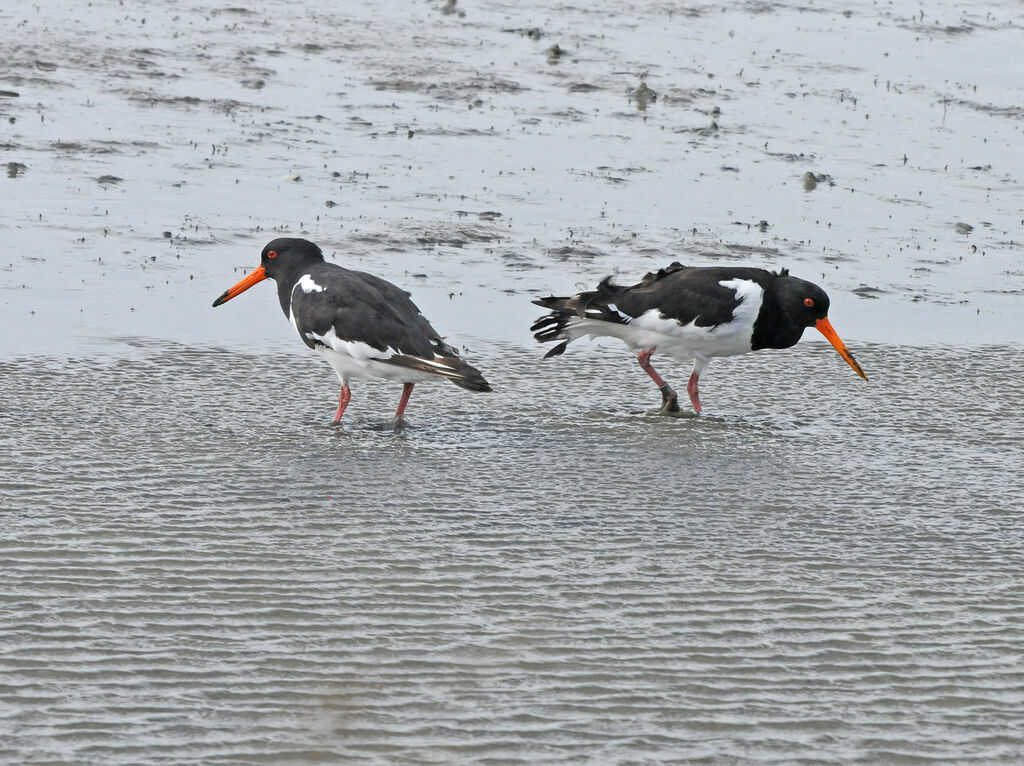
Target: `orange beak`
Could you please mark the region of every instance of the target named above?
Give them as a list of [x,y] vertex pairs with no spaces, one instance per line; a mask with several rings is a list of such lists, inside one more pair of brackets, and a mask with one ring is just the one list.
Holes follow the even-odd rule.
[[867,376],[832,327],[827,317],[816,320],[815,326],[828,340],[843,358],[854,370],[862,379],[867,380]]
[[254,285],[266,279],[267,275],[263,266],[261,265],[236,284],[227,290],[212,303],[214,308],[230,300],[248,289]]

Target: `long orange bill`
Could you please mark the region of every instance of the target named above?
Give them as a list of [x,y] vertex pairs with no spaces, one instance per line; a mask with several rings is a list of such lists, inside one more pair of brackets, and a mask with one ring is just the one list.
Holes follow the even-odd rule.
[[266,279],[267,275],[263,266],[260,266],[253,271],[236,284],[227,290],[212,303],[214,308],[230,300],[254,285]]
[[827,317],[816,320],[815,326],[828,340],[843,358],[857,373],[863,380],[868,380],[867,376],[832,327]]

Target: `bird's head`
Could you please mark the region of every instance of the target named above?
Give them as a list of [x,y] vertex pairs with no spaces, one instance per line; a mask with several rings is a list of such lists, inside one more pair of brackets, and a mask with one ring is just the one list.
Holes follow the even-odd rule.
[[791,322],[801,327],[813,327],[821,332],[842,357],[861,378],[868,380],[863,370],[832,327],[827,315],[830,304],[828,296],[823,289],[813,283],[783,274],[784,283],[781,290],[781,307],[783,312]]
[[236,284],[227,290],[213,302],[214,308],[230,300],[254,285],[268,278],[279,280],[281,277],[296,273],[308,264],[324,260],[321,249],[312,242],[299,238],[278,238],[268,243],[261,251],[261,264]]

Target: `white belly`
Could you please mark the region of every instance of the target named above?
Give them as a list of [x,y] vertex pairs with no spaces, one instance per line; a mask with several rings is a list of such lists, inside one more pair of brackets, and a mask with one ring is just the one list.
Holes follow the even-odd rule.
[[656,309],[652,309],[624,324],[584,318],[572,319],[565,331],[571,341],[585,335],[591,337],[604,336],[618,338],[636,351],[657,348],[658,352],[683,360],[693,359],[706,360],[714,357],[729,356],[750,352],[753,327],[761,307],[763,289],[752,281],[736,279],[722,282],[723,286],[733,288],[741,303],[734,309],[732,321],[711,327],[701,327],[693,323],[682,325],[676,320],[663,317]]
[[438,376],[390,364],[371,357],[357,357],[344,352],[322,346],[316,346],[316,352],[326,359],[335,371],[343,385],[347,385],[352,378],[359,379],[379,378],[404,383],[418,383],[430,380],[436,380]]

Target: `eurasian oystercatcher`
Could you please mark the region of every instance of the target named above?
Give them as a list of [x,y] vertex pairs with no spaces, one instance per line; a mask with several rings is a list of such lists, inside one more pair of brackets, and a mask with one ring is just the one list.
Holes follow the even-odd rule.
[[678,412],[677,394],[651,366],[650,359],[656,350],[680,360],[694,359],[693,371],[686,388],[695,413],[702,412],[697,381],[712,357],[731,356],[767,348],[787,348],[796,344],[806,328],[816,327],[865,381],[867,376],[840,339],[827,318],[829,297],[818,285],[789,275],[787,268],[776,273],[758,268],[734,267],[687,267],[677,263],[646,275],[639,283],[629,286],[614,285],[608,276],[594,290],[567,297],[547,297],[532,302],[551,311],[531,326],[538,342],[563,341],[546,353],[544,359],[562,354],[569,343],[584,335],[616,337],[638,352],[637,361],[662,392],[663,412]]
[[261,265],[215,300],[213,306],[219,306],[267,278],[275,279],[282,309],[306,345],[323,356],[335,370],[341,383],[338,406],[332,422],[339,423],[351,398],[350,383],[351,378],[380,378],[403,383],[403,390],[393,423],[397,428],[404,423],[403,415],[415,383],[441,377],[465,389],[486,392],[493,390],[479,371],[462,360],[455,348],[445,343],[412,301],[409,293],[378,277],[325,262],[321,249],[315,243],[299,238],[278,238],[268,243],[261,252]]

